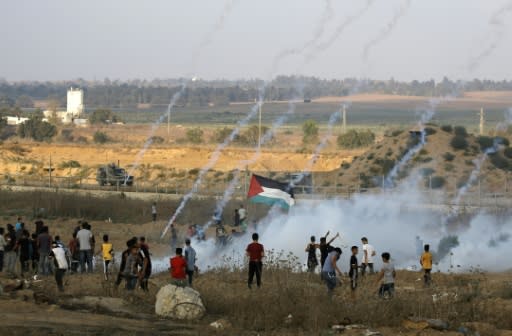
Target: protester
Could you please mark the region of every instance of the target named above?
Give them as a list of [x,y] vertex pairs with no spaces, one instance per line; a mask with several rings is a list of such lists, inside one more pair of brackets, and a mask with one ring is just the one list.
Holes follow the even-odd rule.
[[139,254],[141,263],[140,268],[140,284],[142,289],[147,292],[149,291],[148,284],[149,286],[149,279],[151,275],[152,271],[151,255],[149,251],[149,247],[146,242],[145,237],[139,237]]
[[157,217],[157,213],[156,202],[153,202],[153,203],[151,207],[152,217],[152,221],[155,222],[156,222]]
[[103,241],[101,249],[101,252],[103,261],[104,277],[105,281],[107,281],[109,277],[109,266],[113,259],[113,247],[112,243],[109,242],[109,237],[106,233],[103,236]]
[[127,259],[130,253],[132,246],[136,245],[138,240],[134,237],[132,238],[126,242],[127,249],[121,253],[121,261],[117,278],[115,283],[116,287],[120,285],[124,276],[124,273],[126,266]]
[[71,256],[71,266],[70,264],[71,273],[76,273],[78,270],[78,266],[80,262],[80,253],[79,249],[77,236],[77,232],[73,232],[72,237],[68,244],[68,248]]
[[226,245],[227,239],[227,234],[225,229],[223,225],[222,224],[218,224],[216,227],[215,234],[216,232],[216,240],[218,244],[222,246]]
[[56,242],[53,242],[51,250],[48,256],[54,261],[55,274],[55,278],[59,291],[63,292],[64,290],[63,278],[66,270],[68,269],[68,265],[66,260],[65,249]]
[[361,267],[361,275],[364,276],[366,272],[366,268],[369,268],[369,274],[373,274],[374,272],[374,267],[373,258],[376,254],[376,252],[373,246],[368,243],[368,239],[366,237],[362,237],[361,239],[363,246],[363,261]]
[[307,246],[305,250],[308,254],[307,260],[307,264],[308,272],[309,272],[313,273],[318,265],[318,261],[316,253],[316,251],[319,247],[320,249],[320,245],[316,243],[316,239],[314,235],[310,237],[310,242]]
[[186,239],[185,244],[186,244],[185,251],[185,258],[187,266],[186,269],[186,273],[188,278],[188,282],[189,286],[192,286],[194,272],[195,270],[196,255],[196,251],[194,249],[191,245],[191,243],[190,239]]
[[240,225],[240,216],[239,211],[240,210],[236,209],[234,211],[234,226],[236,227]]
[[183,257],[182,252],[183,252],[182,248],[176,248],[176,256],[170,259],[170,263],[171,283],[177,286],[181,287],[185,287],[187,283],[186,280],[186,275],[187,263],[185,258]]
[[352,246],[351,249],[352,254],[350,260],[350,268],[349,275],[351,283],[352,297],[354,300],[355,298],[355,291],[357,287],[358,271],[358,259],[357,261],[358,247],[356,246]]
[[30,242],[32,246],[31,251],[31,255],[30,255],[32,267],[32,273],[37,275],[38,271],[38,262],[40,257],[39,254],[38,250],[37,239],[38,235],[34,232],[31,236]]
[[319,248],[321,255],[321,267],[323,268],[326,259],[328,255],[333,249],[334,248],[330,245],[338,236],[339,238],[339,233],[337,233],[328,243],[327,240],[328,236],[331,232],[329,230],[324,237],[321,237],[320,242]]
[[6,268],[6,272],[13,277],[15,274],[15,266],[17,257],[15,249],[16,247],[16,236],[14,228],[12,224],[7,224],[7,232],[5,236],[6,245],[4,251],[4,259]]
[[79,245],[80,258],[80,262],[81,274],[85,273],[86,269],[87,264],[87,272],[92,273],[92,240],[93,236],[90,230],[87,222],[82,223],[82,229],[77,233],[77,237]]
[[23,226],[22,217],[18,217],[17,220],[17,222],[15,224],[15,232],[20,232],[20,238],[21,236],[21,232],[23,228]]
[[129,292],[135,289],[137,285],[137,281],[139,280],[141,274],[139,270],[139,265],[143,264],[139,253],[139,247],[135,240],[135,244],[130,247],[128,255],[127,254],[125,265],[124,264],[123,276],[126,281],[126,288]]
[[341,272],[337,265],[337,261],[338,261],[342,253],[341,248],[335,247],[328,255],[324,264],[322,268],[322,272],[323,276],[322,277],[326,284],[328,291],[328,295],[331,297],[333,294],[334,289],[338,283],[338,279],[335,274],[337,274],[341,276]]
[[44,226],[41,231],[37,238],[37,242],[39,257],[38,268],[39,266],[38,274],[43,275],[49,275],[52,271],[52,266],[49,261],[48,257],[51,251],[52,245],[52,237],[50,236],[48,226]]
[[248,245],[246,249],[246,253],[249,258],[248,286],[251,290],[253,281],[254,275],[256,275],[256,279],[257,287],[261,287],[262,265],[262,260],[264,257],[264,246],[258,242],[259,238],[258,233],[253,233],[252,238],[253,242]]
[[386,252],[381,254],[383,265],[378,277],[375,283],[379,283],[382,279],[382,282],[378,291],[379,296],[383,298],[390,298],[394,296],[394,280],[396,276],[396,272],[395,271],[394,266],[390,261],[390,253]]
[[17,242],[16,249],[18,253],[20,264],[21,276],[23,277],[25,273],[29,272],[29,263],[31,251],[32,246],[30,240],[30,233],[26,230],[22,230],[21,238]]
[[422,267],[424,271],[424,284],[426,287],[430,286],[431,282],[431,273],[433,260],[433,256],[432,255],[429,251],[429,244],[425,244],[424,249],[424,251],[420,259],[420,264]]
[[5,230],[2,226],[0,229],[0,272],[2,272],[3,271],[4,257],[5,248],[7,244],[5,238],[4,239]]

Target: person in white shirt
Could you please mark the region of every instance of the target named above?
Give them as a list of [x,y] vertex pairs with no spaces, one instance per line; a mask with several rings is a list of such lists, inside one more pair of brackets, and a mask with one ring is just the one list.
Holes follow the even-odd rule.
[[151,209],[152,213],[152,218],[153,222],[156,222],[157,216],[157,212],[156,203],[155,201],[152,205]]
[[238,210],[240,225],[243,232],[245,232],[247,229],[248,224],[247,223],[247,214],[246,210],[242,204]]
[[79,244],[81,273],[84,273],[86,268],[85,266],[87,263],[87,272],[90,273],[92,272],[92,248],[91,243],[93,238],[87,222],[82,223],[82,229],[78,231],[77,235],[77,239]]
[[361,238],[361,239],[363,246],[363,256],[361,266],[361,275],[364,276],[366,271],[366,268],[369,268],[369,273],[372,274],[374,273],[374,269],[373,258],[376,254],[376,252],[373,246],[368,243],[368,239],[365,237]]
[[55,278],[59,291],[64,291],[63,279],[65,272],[68,268],[68,264],[67,262],[65,250],[56,242],[52,242],[52,248],[50,252],[49,257],[54,260],[55,270]]

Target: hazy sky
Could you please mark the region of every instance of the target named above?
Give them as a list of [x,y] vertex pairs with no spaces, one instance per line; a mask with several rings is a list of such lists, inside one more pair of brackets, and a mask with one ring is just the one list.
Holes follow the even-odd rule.
[[[25,80],[98,79],[169,78],[196,76],[207,79],[268,78],[277,74],[299,74],[319,76],[323,78],[366,77],[381,79],[395,78],[400,80],[440,78],[445,75],[465,79],[475,78],[512,79],[512,0],[375,0],[365,12],[366,0],[161,0],[155,1],[105,0],[72,1],[64,0],[18,0],[0,2],[0,41],[2,48],[0,59],[0,77],[9,80]],[[337,39],[331,38],[338,27],[361,12],[361,17],[351,21]],[[499,15],[495,15],[500,8],[506,8]]]

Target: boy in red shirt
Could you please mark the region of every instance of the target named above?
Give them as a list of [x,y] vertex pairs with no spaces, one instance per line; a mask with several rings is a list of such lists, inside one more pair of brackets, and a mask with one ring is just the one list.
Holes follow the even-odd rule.
[[187,264],[185,259],[182,255],[182,248],[176,248],[176,256],[170,259],[170,269],[172,281],[171,281],[175,286],[185,287],[187,283],[186,280],[186,266]]
[[249,258],[249,267],[248,288],[251,289],[254,276],[256,273],[256,280],[258,289],[261,285],[262,261],[263,256],[264,258],[264,248],[262,244],[258,243],[259,236],[257,233],[253,233],[252,237],[253,241],[252,243],[248,245],[246,249],[246,253]]

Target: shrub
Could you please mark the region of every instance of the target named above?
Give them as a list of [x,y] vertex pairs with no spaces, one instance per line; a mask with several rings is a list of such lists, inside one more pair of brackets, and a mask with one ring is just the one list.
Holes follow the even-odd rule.
[[351,164],[350,166],[350,163],[346,162],[344,162],[341,164],[341,168],[346,169],[350,168]]
[[106,133],[100,131],[96,131],[93,136],[93,139],[95,143],[103,144],[109,141],[111,141]]
[[152,144],[160,144],[164,143],[165,139],[159,136],[153,136],[148,139]]
[[453,149],[454,148],[456,150],[462,150],[467,148],[468,147],[468,143],[464,136],[460,135],[457,135],[453,137],[450,143]]
[[384,175],[387,175],[395,165],[395,161],[394,160],[386,159],[382,159],[378,158],[375,160],[375,164],[379,165],[381,169],[381,173]]
[[427,167],[428,168],[424,168],[420,169],[420,174],[425,177],[431,176],[435,171],[433,168]]
[[370,130],[362,131],[350,130],[345,133],[338,136],[337,141],[339,147],[344,148],[354,148],[365,147],[370,145],[374,143],[375,139],[375,135]]
[[374,159],[374,153],[370,153],[367,157],[367,160],[370,161]]
[[490,155],[489,155],[491,163],[497,168],[500,169],[504,170],[508,170],[512,169],[512,165],[510,164],[509,160],[504,157],[499,153],[495,153]]
[[449,152],[446,152],[443,156],[444,160],[450,162],[454,160],[455,156],[455,155]]
[[89,143],[88,142],[87,138],[83,136],[79,136],[76,140],[77,143],[85,144]]
[[312,143],[317,141],[318,137],[319,131],[317,123],[313,120],[309,120],[305,121],[302,127],[303,133],[303,143],[306,144]]
[[440,176],[433,176],[428,179],[425,182],[426,187],[429,187],[433,189],[438,189],[443,187],[446,181],[444,177]]
[[508,147],[510,145],[510,141],[506,138],[498,136],[499,137],[495,137],[494,139],[497,143],[506,147]]
[[213,137],[213,140],[218,143],[223,143],[228,136],[233,132],[233,129],[226,127],[222,127],[224,128],[218,129],[216,130]]
[[204,133],[202,129],[198,127],[196,128],[189,129],[186,131],[186,135],[187,141],[188,141],[195,144],[198,144],[203,142],[203,140],[202,138]]
[[503,153],[507,158],[512,158],[512,147],[508,147],[507,149],[506,147]]
[[450,163],[446,163],[444,167],[445,171],[450,172],[454,171],[455,167],[454,165]]
[[393,137],[396,137],[403,133],[403,130],[394,130],[391,132],[391,136]]
[[478,137],[477,138],[477,142],[480,146],[480,149],[483,151],[494,146],[494,139],[488,136],[480,136]]
[[38,117],[33,117],[18,126],[18,135],[22,138],[31,138],[38,142],[45,141],[49,141],[57,132],[56,126],[44,121]]
[[424,130],[426,135],[432,135],[437,133],[436,129],[435,129],[431,127],[426,127]]
[[461,126],[455,126],[453,130],[454,130],[454,133],[456,136],[467,137],[468,134],[465,127]]
[[443,125],[442,127],[441,125],[441,130],[445,131],[444,132],[450,133],[454,130],[453,129],[451,125]]
[[63,141],[71,142],[75,139],[74,138],[72,134],[73,130],[71,129],[62,129],[61,132],[61,137]]
[[80,163],[78,161],[74,160],[69,160],[71,161],[66,161],[62,162],[59,166],[59,168],[77,168],[81,167]]
[[426,149],[422,148],[419,152],[418,155],[424,155],[428,154],[428,151]]

